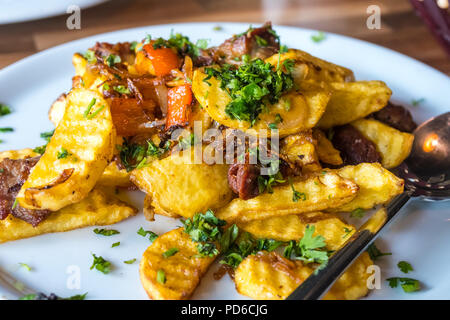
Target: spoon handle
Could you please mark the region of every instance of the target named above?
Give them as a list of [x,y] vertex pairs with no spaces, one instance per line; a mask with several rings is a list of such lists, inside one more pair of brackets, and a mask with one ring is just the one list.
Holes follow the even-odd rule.
[[399,210],[410,200],[410,196],[406,191],[392,200],[386,209],[386,214],[385,221],[375,230],[362,227],[345,245],[330,258],[326,267],[308,277],[286,300],[316,300],[321,298],[339,277],[364,250],[371,244],[382,229],[386,227]]

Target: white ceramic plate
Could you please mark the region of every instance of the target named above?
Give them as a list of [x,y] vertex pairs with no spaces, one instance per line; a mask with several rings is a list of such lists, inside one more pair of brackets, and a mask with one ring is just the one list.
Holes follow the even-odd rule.
[[[145,299],[146,295],[140,284],[138,273],[138,261],[150,242],[135,233],[141,226],[161,234],[180,225],[178,221],[159,216],[151,224],[140,215],[113,226],[122,233],[111,237],[101,237],[92,232],[94,227],[58,234],[50,234],[0,245],[0,265],[21,281],[38,290],[46,293],[53,292],[61,296],[70,296],[78,293],[89,292],[88,299]],[[223,31],[214,31],[215,23],[198,23],[153,26],[119,31],[95,36],[65,44],[31,56],[0,71],[0,101],[13,107],[13,113],[0,118],[0,127],[10,126],[15,128],[15,132],[1,134],[1,150],[17,149],[42,145],[44,141],[39,138],[39,133],[53,128],[47,117],[47,111],[50,105],[59,94],[70,89],[74,72],[71,62],[73,52],[83,52],[97,41],[107,41],[111,42],[139,40],[147,35],[168,37],[172,29],[187,35],[193,40],[208,37],[213,45],[218,44],[232,34],[242,32],[249,24],[220,23]],[[380,249],[394,253],[377,261],[382,271],[382,288],[371,293],[368,299],[450,299],[450,274],[448,270],[450,255],[448,248],[450,241],[450,216],[449,203],[436,203],[413,201],[402,212],[400,216],[382,236],[378,243]],[[449,99],[450,79],[445,75],[415,60],[387,49],[366,42],[328,33],[326,40],[315,44],[310,37],[315,31],[289,27],[275,27],[283,43],[290,47],[303,49],[317,56],[353,69],[357,79],[377,79],[385,81],[394,92],[393,100],[409,105],[412,100],[424,99],[420,106],[410,107],[417,123],[449,110]],[[237,293],[231,280],[226,276],[219,281],[213,280],[212,275],[218,266],[213,265],[192,298],[201,299],[242,299],[246,298]],[[410,261],[415,271],[405,276],[420,279],[424,288],[418,293],[406,294],[399,288],[391,290],[384,278],[402,275],[395,265],[401,260]],[[102,256],[114,264],[115,270],[107,276],[89,268],[92,262],[91,252]],[[81,289],[74,290],[67,287],[69,266],[79,266],[81,273]],[[142,208],[143,195],[132,195],[135,205]],[[32,267],[31,273],[18,267],[18,263],[26,263]],[[139,259],[134,265],[127,265],[122,262],[134,258]],[[111,248],[111,244],[118,241],[122,242],[119,247]]]
[[3,8],[0,12],[0,25],[34,20],[46,18],[59,15],[66,14],[67,10],[69,6],[76,5],[83,9],[108,1],[109,0],[38,0],[40,1],[32,0],[0,0],[0,8]]

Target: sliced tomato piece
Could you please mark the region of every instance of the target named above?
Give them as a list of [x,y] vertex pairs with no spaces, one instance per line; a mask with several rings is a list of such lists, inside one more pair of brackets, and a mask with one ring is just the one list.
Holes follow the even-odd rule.
[[173,49],[164,47],[155,49],[152,43],[144,45],[143,49],[146,53],[151,62],[155,76],[162,76],[170,74],[170,71],[180,66],[180,59]]
[[166,121],[166,130],[174,126],[185,126],[189,124],[189,119],[191,111],[191,104],[193,100],[193,96],[192,91],[190,85],[183,85],[171,88],[168,92],[168,109]]

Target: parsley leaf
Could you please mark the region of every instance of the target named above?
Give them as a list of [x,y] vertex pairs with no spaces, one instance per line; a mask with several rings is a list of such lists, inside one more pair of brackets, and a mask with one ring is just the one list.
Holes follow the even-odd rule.
[[31,271],[32,269],[28,264],[24,263],[19,263],[20,266],[24,268],[28,271]]
[[391,288],[395,288],[398,287],[399,282],[404,292],[408,293],[418,291],[420,290],[420,283],[418,280],[410,278],[394,277],[386,279],[388,281]]
[[376,260],[378,258],[382,256],[388,255],[392,255],[392,253],[383,253],[376,247],[375,243],[373,243],[368,247],[367,252],[368,252],[370,257],[372,260]]
[[73,155],[67,151],[64,147],[61,147],[60,151],[58,151],[57,155],[57,159],[62,159],[66,158],[71,155]]
[[412,106],[416,106],[414,107],[418,106],[425,101],[425,98],[421,98],[419,99],[413,99],[411,102]]
[[161,269],[160,269],[157,271],[157,275],[156,279],[158,283],[165,284],[166,280],[165,272]]
[[304,234],[303,238],[298,241],[290,241],[288,246],[284,249],[284,256],[289,259],[292,259],[304,261],[306,263],[319,263],[320,265],[317,270],[324,267],[328,263],[328,259],[329,253],[324,250],[326,245],[324,236],[318,235],[313,237],[315,230],[315,226],[307,225]]
[[213,257],[219,253],[215,242],[220,240],[223,234],[222,227],[227,223],[223,220],[216,218],[212,210],[207,210],[205,214],[197,213],[191,218],[181,221],[184,225],[184,230],[190,237],[192,241],[199,242],[197,248],[200,256],[206,256]]
[[87,60],[89,64],[95,63],[97,60],[96,55],[95,57],[95,53],[94,51],[89,49],[89,50],[86,51],[83,55],[83,57]]
[[409,263],[405,261],[400,261],[397,265],[400,270],[404,273],[408,273],[409,271],[413,271],[413,268],[410,263]]
[[93,230],[94,233],[105,236],[111,236],[116,234],[120,234],[120,232],[116,230],[112,229],[99,229],[97,228]]
[[4,133],[7,132],[13,132],[14,130],[13,128],[9,127],[3,127],[5,128],[0,128],[0,132]]
[[131,92],[126,86],[122,85],[117,85],[119,86],[114,86],[113,89],[117,92],[121,94],[130,94]]
[[136,260],[136,258],[133,259],[125,261],[122,261],[126,264],[133,264]]
[[112,248],[119,246],[121,243],[119,242],[115,242],[117,243],[113,243],[111,247]]
[[300,191],[295,190],[293,183],[292,182],[290,178],[289,180],[293,194],[292,201],[297,203],[300,198],[302,201],[306,201],[306,194],[304,193],[298,192]]
[[121,57],[117,55],[111,54],[105,58],[105,62],[109,67],[113,67],[116,64],[121,63]]
[[137,232],[137,234],[142,235],[140,236],[147,237],[145,236],[149,235],[149,239],[151,243],[152,242],[159,236],[157,234],[151,231],[146,231],[141,227]]
[[0,103],[0,116],[3,116],[11,113],[11,111],[10,107],[4,104]]
[[312,41],[316,43],[319,43],[326,39],[326,34],[324,32],[320,31],[315,35],[312,35],[311,38]]
[[350,216],[354,218],[360,218],[364,217],[365,213],[365,211],[361,208],[357,208],[351,212]]
[[103,273],[103,274],[107,274],[110,273],[111,269],[111,263],[100,256],[98,257],[94,254],[92,254],[93,258],[94,258],[92,266],[91,265],[90,270],[94,269],[94,268]]
[[174,255],[178,252],[179,252],[179,249],[177,248],[170,248],[170,249],[166,251],[161,255],[165,258],[168,258]]

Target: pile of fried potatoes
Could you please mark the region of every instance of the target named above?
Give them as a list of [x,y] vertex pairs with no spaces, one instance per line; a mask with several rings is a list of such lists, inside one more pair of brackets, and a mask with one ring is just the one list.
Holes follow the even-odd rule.
[[[73,60],[78,80],[69,93],[60,97],[50,108],[49,117],[56,129],[43,154],[18,193],[16,200],[23,208],[53,211],[48,219],[34,227],[12,216],[0,222],[0,243],[52,232],[62,232],[87,226],[112,224],[135,215],[138,210],[117,198],[112,189],[136,187],[146,194],[144,213],[152,221],[155,214],[176,218],[191,218],[197,213],[212,209],[217,217],[257,238],[272,239],[286,242],[303,238],[307,226],[315,226],[315,234],[324,237],[327,250],[338,251],[358,229],[343,218],[341,213],[372,209],[386,204],[403,190],[403,181],[388,170],[399,165],[410,153],[413,137],[367,116],[386,107],[392,92],[382,81],[356,81],[351,70],[320,59],[300,50],[291,49],[286,52],[271,56],[265,60],[274,66],[287,59],[295,60],[293,74],[297,90],[284,94],[278,103],[270,106],[254,125],[230,117],[224,110],[231,99],[220,86],[220,80],[213,78],[206,84],[204,68],[193,69],[192,91],[201,108],[196,108],[193,116],[208,125],[215,123],[233,129],[248,131],[265,128],[281,114],[283,120],[278,127],[280,139],[280,154],[302,172],[289,182],[274,186],[272,193],[265,192],[247,200],[235,196],[228,183],[227,175],[229,166],[225,164],[187,163],[184,158],[193,156],[190,152],[171,154],[129,171],[117,166],[114,160],[124,139],[117,135],[111,112],[110,101],[101,93],[102,84],[107,80],[104,74],[93,74],[83,56],[75,53]],[[198,257],[196,244],[181,227],[159,236],[144,253],[140,263],[140,280],[151,299],[189,299],[216,257]],[[260,251],[245,258],[234,271],[234,280],[238,293],[257,299],[284,299],[315,270],[310,264],[287,259],[276,252]],[[382,163],[365,163],[344,166],[340,154],[324,132],[331,127],[350,124],[375,145],[382,158]],[[364,252],[337,281],[324,299],[357,299],[367,295],[367,267],[373,264],[368,254]],[[0,152],[0,159],[21,159],[37,156],[31,149]],[[171,248],[179,249],[175,255],[164,259],[163,254]],[[158,270],[164,270],[165,282],[158,281]],[[305,196],[293,202],[293,190]],[[63,151],[67,152],[65,158],[58,155]],[[284,108],[287,100],[291,108]]]

